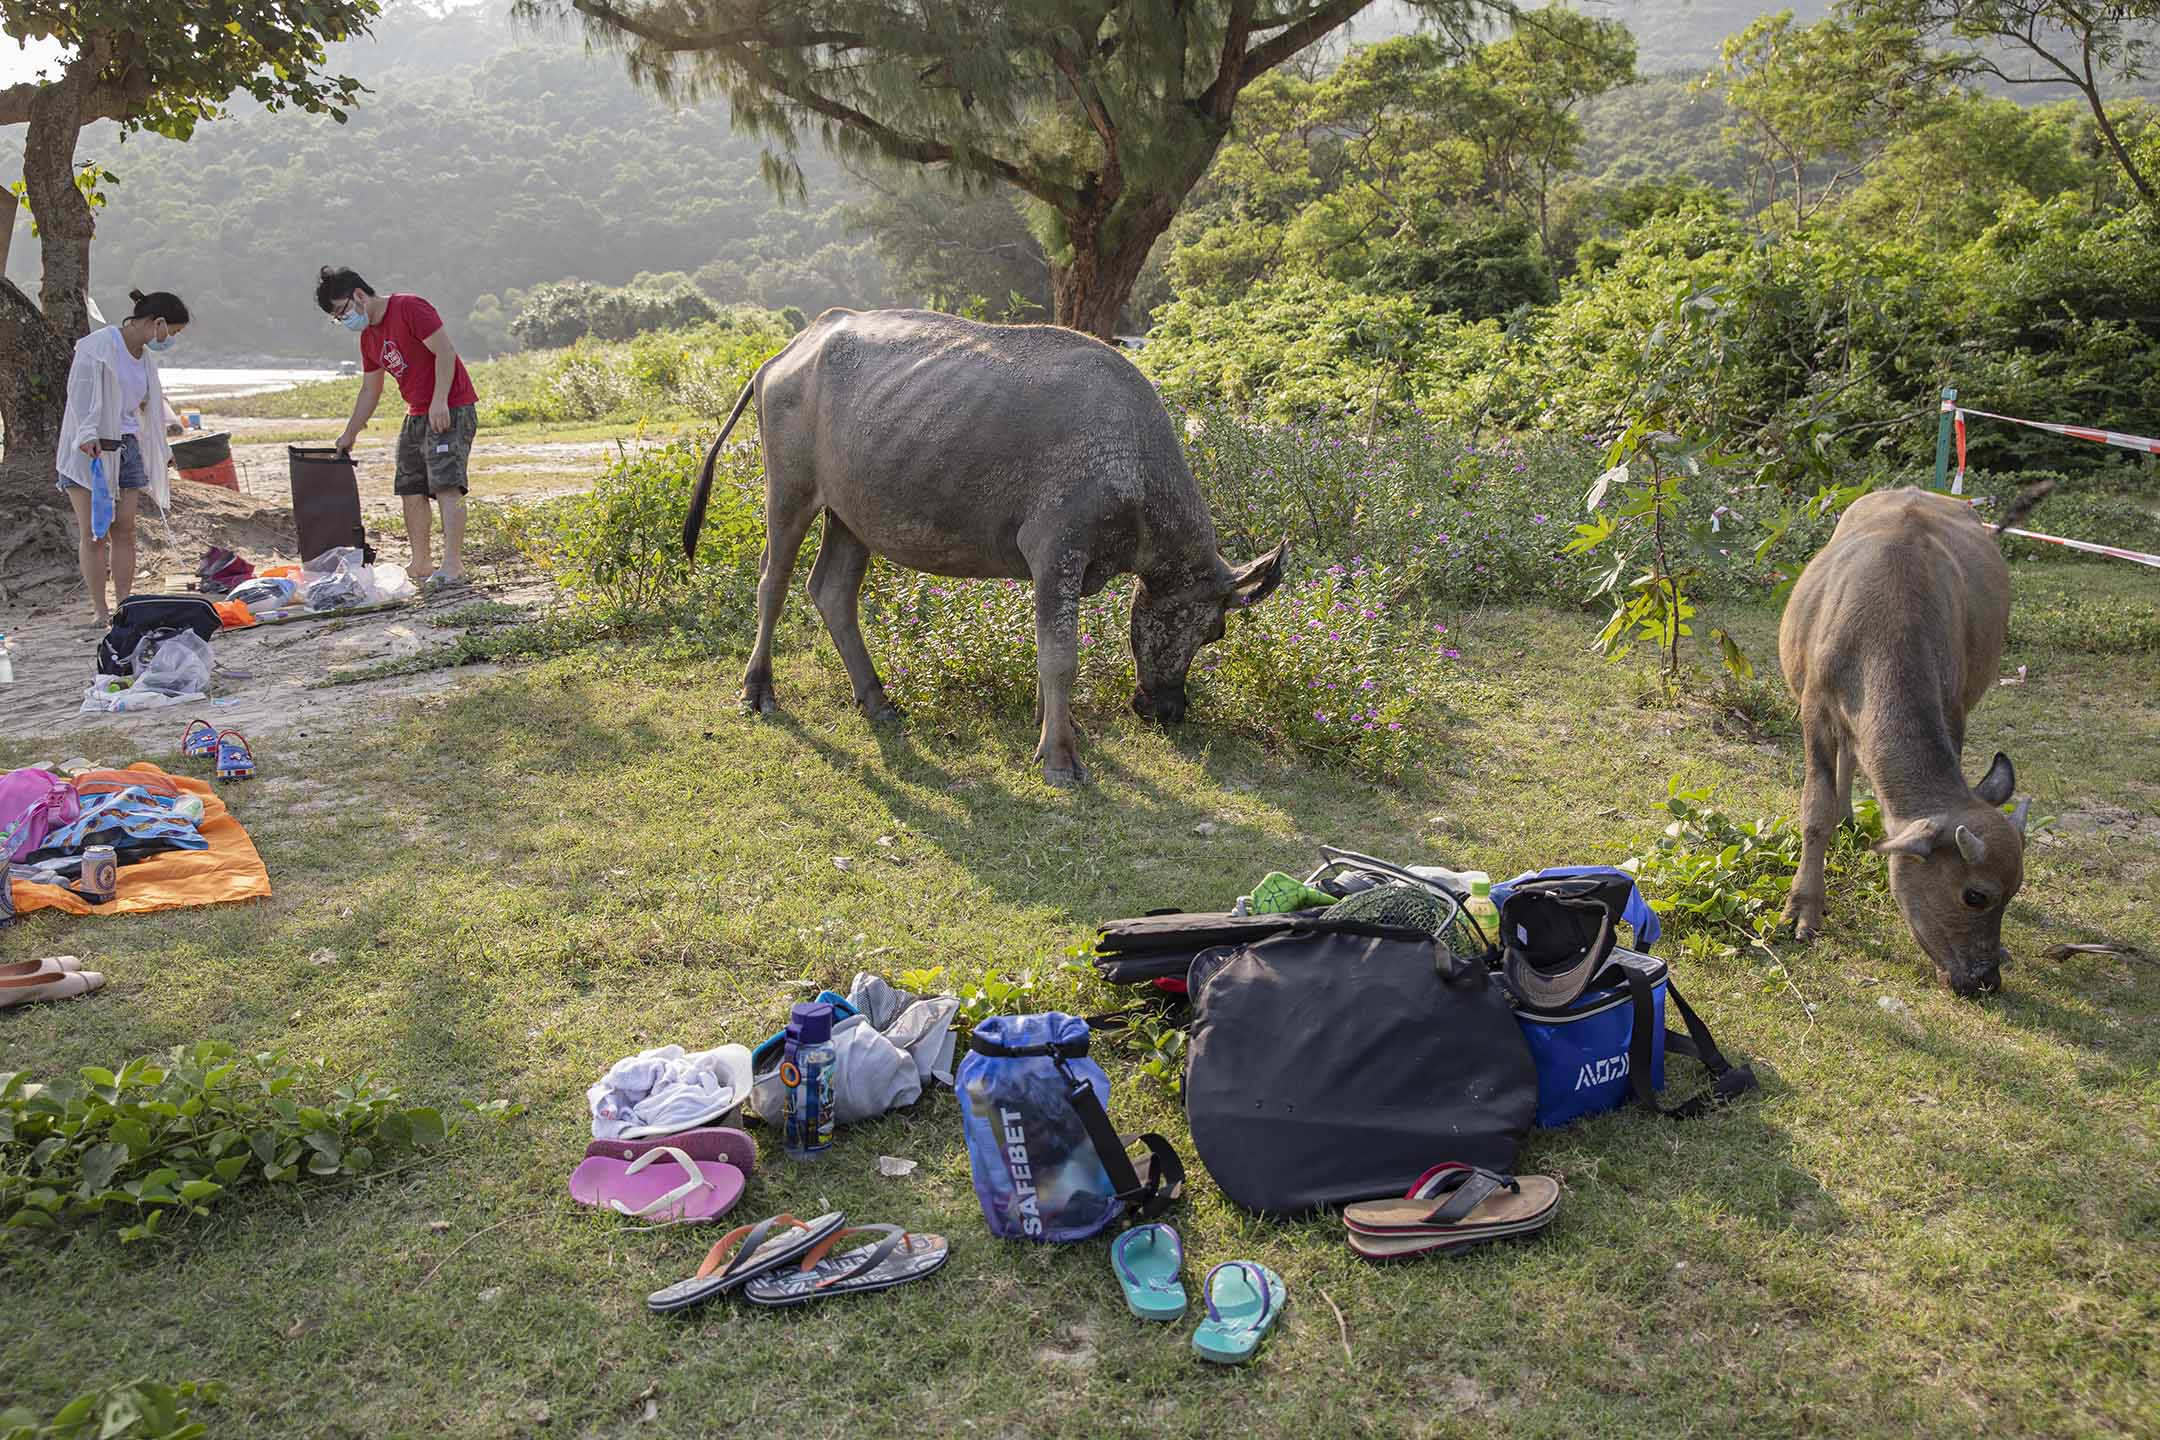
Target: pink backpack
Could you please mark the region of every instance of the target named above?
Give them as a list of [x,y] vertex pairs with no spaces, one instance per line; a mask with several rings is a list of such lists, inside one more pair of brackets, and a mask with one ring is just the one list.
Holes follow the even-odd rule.
[[67,779],[41,768],[23,768],[0,776],[0,861],[17,862],[41,848],[49,831],[72,823],[81,816],[79,794]]

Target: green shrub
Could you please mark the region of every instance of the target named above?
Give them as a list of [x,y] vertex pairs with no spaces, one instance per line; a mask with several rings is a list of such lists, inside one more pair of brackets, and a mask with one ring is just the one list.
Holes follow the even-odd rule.
[[2046,653],[2063,651],[2096,654],[2160,654],[2160,605],[2121,599],[2099,602],[2060,587],[2042,589],[2035,579],[2021,574],[2016,586],[2007,642],[2014,651]]
[[1482,445],[1439,434],[1414,414],[1405,425],[1360,429],[1316,423],[1271,425],[1210,406],[1187,417],[1188,457],[1209,501],[1223,547],[1235,557],[1256,553],[1288,535],[1297,553],[1318,557],[1354,557],[1386,565],[1401,584],[1451,598],[1575,599],[1589,567],[1559,554],[1598,462],[1594,448],[1561,436],[1500,437]]
[[1438,748],[1436,704],[1460,656],[1448,626],[1394,601],[1406,578],[1385,564],[1329,565],[1231,619],[1224,640],[1202,652],[1195,669],[1197,698],[1212,719],[1266,742],[1373,776],[1398,778],[1423,767],[1423,757]]
[[683,438],[663,446],[620,447],[617,460],[599,477],[591,491],[532,507],[512,508],[501,522],[529,558],[551,573],[574,604],[594,608],[611,625],[632,625],[693,613],[719,630],[735,631],[754,615],[756,577],[764,540],[763,488],[754,450],[734,445],[720,455],[694,564],[683,557],[682,533],[706,445]]
[[[1370,775],[1402,775],[1437,743],[1432,706],[1460,656],[1444,622],[1429,621],[1398,599],[1407,578],[1388,565],[1362,563],[1330,566],[1288,583],[1264,603],[1229,617],[1224,639],[1200,651],[1190,676],[1195,709],[1210,725]],[[928,714],[949,707],[1032,708],[1038,684],[1032,587],[1018,581],[955,581],[879,567],[866,589],[863,619],[866,640],[895,701]],[[1128,642],[1133,584],[1128,576],[1082,602],[1075,707],[1109,713],[1122,709],[1135,684]]]
[[[86,1066],[76,1078],[40,1085],[25,1072],[0,1073],[0,1210],[9,1228],[45,1229],[107,1217],[133,1220],[119,1232],[122,1242],[153,1237],[169,1212],[202,1216],[217,1199],[248,1183],[295,1184],[307,1178],[362,1176],[393,1155],[438,1146],[458,1128],[433,1108],[408,1106],[365,1076],[332,1088],[319,1060],[307,1068],[286,1062],[282,1051],[242,1057],[229,1045],[207,1041],[130,1061],[117,1071]],[[497,1102],[470,1110],[504,1113]]]
[[1715,787],[1685,789],[1675,778],[1660,808],[1669,819],[1660,832],[1624,866],[1635,873],[1646,900],[1674,933],[1709,932],[1748,941],[1759,939],[1775,926],[1800,860],[1802,837],[1790,822],[1777,816],[1740,820],[1715,804]]
[[17,1405],[0,1412],[0,1440],[201,1440],[210,1429],[182,1407],[184,1401],[216,1406],[224,1399],[224,1387],[217,1382],[188,1381],[172,1387],[145,1378],[110,1385],[74,1397],[48,1420],[41,1423],[34,1414]]

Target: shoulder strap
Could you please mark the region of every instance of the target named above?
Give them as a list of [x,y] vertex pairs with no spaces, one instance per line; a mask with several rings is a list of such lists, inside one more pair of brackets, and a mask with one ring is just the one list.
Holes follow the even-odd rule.
[[1631,958],[1616,956],[1615,961],[1630,987],[1634,1019],[1629,1047],[1629,1077],[1635,1100],[1653,1112],[1674,1119],[1696,1118],[1759,1085],[1750,1065],[1733,1066],[1722,1053],[1702,1021],[1684,999],[1667,970],[1667,995],[1679,1012],[1687,1033],[1666,1031],[1666,1051],[1696,1059],[1712,1074],[1711,1088],[1676,1106],[1662,1106],[1651,1087],[1655,1014],[1649,967]]
[[[1155,1219],[1181,1198],[1185,1171],[1180,1156],[1166,1139],[1152,1132],[1129,1136],[1119,1134],[1111,1123],[1092,1084],[1068,1070],[1062,1057],[1053,1057],[1068,1085],[1068,1099],[1084,1126],[1118,1197],[1142,1219]],[[1148,1153],[1143,1169],[1136,1169],[1128,1150],[1135,1142],[1145,1147]]]

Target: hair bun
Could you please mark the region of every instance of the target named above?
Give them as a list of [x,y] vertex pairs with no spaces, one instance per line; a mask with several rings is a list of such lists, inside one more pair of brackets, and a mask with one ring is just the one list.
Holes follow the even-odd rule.
[[145,293],[139,289],[133,289],[128,292],[129,301],[139,304],[146,298]]

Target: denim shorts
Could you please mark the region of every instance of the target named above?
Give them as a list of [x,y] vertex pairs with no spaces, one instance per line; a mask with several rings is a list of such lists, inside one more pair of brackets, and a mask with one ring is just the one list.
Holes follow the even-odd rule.
[[[119,491],[137,491],[149,488],[150,480],[143,462],[138,437],[132,433],[122,436],[121,449],[117,452],[105,452],[105,467],[108,483],[117,475]],[[56,478],[56,488],[64,493],[71,485],[88,490],[88,485],[69,476],[61,475]]]

